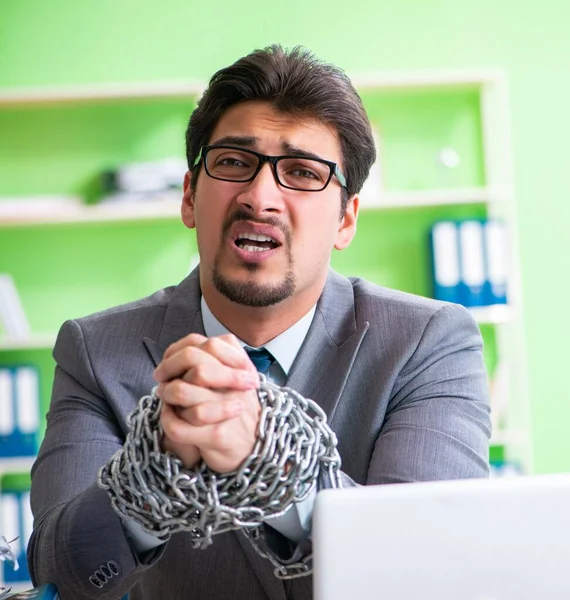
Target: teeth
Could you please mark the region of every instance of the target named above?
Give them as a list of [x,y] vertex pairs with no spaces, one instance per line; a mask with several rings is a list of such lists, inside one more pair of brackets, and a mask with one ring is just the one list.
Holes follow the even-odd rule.
[[253,241],[270,242],[274,242],[273,238],[264,235],[252,233],[240,233],[242,234],[238,234],[237,239],[248,239]]
[[242,247],[243,251],[244,250],[252,252],[261,252],[270,250],[270,248],[263,248],[258,246],[244,245]]

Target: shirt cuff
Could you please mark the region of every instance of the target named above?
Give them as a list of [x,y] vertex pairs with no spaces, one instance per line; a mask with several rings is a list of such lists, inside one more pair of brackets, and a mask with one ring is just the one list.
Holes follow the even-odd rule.
[[312,515],[317,492],[316,485],[307,498],[303,501],[292,504],[285,513],[279,516],[265,518],[264,522],[292,541],[298,543],[304,541],[310,537],[312,525]]
[[123,518],[122,521],[124,530],[132,548],[138,554],[142,554],[160,546],[167,541],[157,536],[147,533],[137,521]]

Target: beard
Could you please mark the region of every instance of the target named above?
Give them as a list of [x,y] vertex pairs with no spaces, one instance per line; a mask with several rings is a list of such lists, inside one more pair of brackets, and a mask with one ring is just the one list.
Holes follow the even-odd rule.
[[[222,259],[222,248],[218,253],[215,259],[212,272],[212,283],[217,290],[231,301],[248,307],[266,307],[277,304],[292,296],[295,290],[295,278],[293,270],[293,258],[291,254],[291,233],[288,227],[284,226],[278,219],[270,218],[259,222],[278,227],[284,234],[285,239],[282,249],[286,251],[288,266],[283,278],[278,284],[257,283],[233,279],[223,274],[221,265]],[[224,239],[233,223],[240,220],[252,220],[250,215],[239,209],[224,223],[222,239]],[[264,267],[258,263],[245,263],[244,268],[253,274]]]
[[[294,275],[291,269],[287,271],[282,281],[274,285],[259,283],[253,283],[246,281],[233,280],[223,275],[220,268],[218,259],[216,260],[212,274],[212,281],[216,289],[231,301],[245,306],[254,307],[267,307],[279,303],[292,296],[295,289],[295,280]],[[245,265],[249,272],[254,272],[260,268],[259,263]]]

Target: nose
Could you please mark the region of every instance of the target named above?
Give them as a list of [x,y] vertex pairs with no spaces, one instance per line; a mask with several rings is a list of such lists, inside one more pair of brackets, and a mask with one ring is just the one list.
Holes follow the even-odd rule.
[[283,195],[283,189],[277,182],[271,163],[264,163],[262,167],[253,181],[247,183],[237,197],[237,201],[244,209],[248,210],[254,214],[276,214],[282,212],[284,208]]

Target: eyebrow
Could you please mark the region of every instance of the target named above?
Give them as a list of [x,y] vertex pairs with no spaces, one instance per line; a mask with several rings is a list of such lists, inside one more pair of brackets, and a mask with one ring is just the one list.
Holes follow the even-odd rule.
[[233,145],[238,146],[246,148],[254,147],[259,138],[254,136],[225,136],[214,141],[210,142],[210,145]]
[[[232,145],[246,148],[247,149],[255,149],[256,143],[260,141],[260,138],[256,136],[236,136],[228,135],[211,142],[211,145]],[[305,150],[287,142],[282,142],[281,147],[284,155],[288,155],[307,158],[312,158],[320,160],[327,160],[312,152]]]
[[321,160],[325,160],[320,156],[314,153],[295,146],[286,142],[282,142],[282,148],[284,153],[290,155]]

